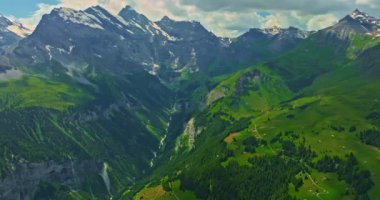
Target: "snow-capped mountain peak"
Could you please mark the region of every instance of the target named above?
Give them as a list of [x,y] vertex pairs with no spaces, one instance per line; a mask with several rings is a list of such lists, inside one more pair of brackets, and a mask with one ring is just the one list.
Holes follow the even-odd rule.
[[282,29],[278,26],[274,26],[270,28],[266,28],[262,30],[263,33],[271,35],[276,35],[282,32]]
[[322,31],[326,33],[335,35],[337,38],[345,40],[349,38],[351,34],[364,34],[372,36],[377,36],[379,35],[380,27],[380,19],[378,19],[368,14],[357,9],[351,13],[347,15],[343,18],[336,24],[323,30]]
[[355,9],[350,15],[351,17],[355,19],[360,18],[366,18],[370,16],[366,13],[359,11],[361,10]]
[[30,30],[22,25],[22,24],[15,22],[9,19],[8,18],[1,15],[0,16],[0,31],[5,32],[11,32],[15,34],[20,37],[25,37],[31,33],[31,30]]
[[120,16],[126,20],[129,21],[133,21],[137,23],[144,24],[148,24],[150,21],[147,17],[142,14],[139,13],[130,6],[126,6],[126,7],[122,9],[119,13],[119,17]]
[[380,25],[380,20],[375,18],[376,17],[373,17],[364,12],[361,12],[361,11],[357,9],[353,11],[349,16],[354,19],[359,21],[361,23],[368,23],[378,25]]
[[305,39],[312,33],[310,32],[301,30],[297,28],[293,27],[286,28],[282,28],[278,26],[272,26],[274,27],[261,29],[257,28],[249,29],[251,30],[243,35],[243,36],[258,37],[275,38],[279,39],[279,40],[292,38]]

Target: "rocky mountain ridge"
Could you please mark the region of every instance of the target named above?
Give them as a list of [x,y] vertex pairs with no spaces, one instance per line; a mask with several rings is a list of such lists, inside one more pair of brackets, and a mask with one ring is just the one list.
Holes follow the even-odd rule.
[[[249,37],[251,31],[239,37],[233,42],[229,39],[219,37],[209,31],[198,22],[176,21],[166,17],[155,23],[129,6],[122,9],[118,15],[113,15],[99,5],[82,11],[65,8],[56,8],[49,14],[44,15],[41,21],[31,35],[20,42],[13,53],[14,60],[29,64],[48,63],[54,60],[62,64],[69,71],[74,70],[79,73],[87,65],[91,62],[100,62],[107,66],[116,66],[121,62],[129,63],[141,66],[151,74],[160,76],[162,80],[169,81],[184,74],[191,74],[201,71],[205,71],[208,66],[215,64],[220,65],[227,62],[226,57],[235,62],[244,63],[266,59],[260,53],[254,54],[253,58],[243,57],[231,57],[238,47],[243,51],[249,51],[251,47],[246,48],[240,43],[253,43],[254,48],[259,48],[263,45],[254,37]],[[263,47],[280,52],[292,47],[297,43],[308,37],[309,33],[292,27],[288,29],[265,29],[256,31],[268,36],[260,40],[271,40]],[[123,71],[127,69],[113,69],[117,71]]]
[[349,35],[356,34],[365,34],[376,37],[379,36],[380,26],[380,19],[378,19],[368,14],[357,9],[352,12],[352,13],[347,15],[343,18],[336,24],[321,31],[331,34],[335,35],[340,39],[346,39],[351,36]]

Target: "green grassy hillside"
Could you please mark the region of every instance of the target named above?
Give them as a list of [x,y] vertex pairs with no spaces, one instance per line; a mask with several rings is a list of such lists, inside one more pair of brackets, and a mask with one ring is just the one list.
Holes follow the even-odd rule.
[[0,107],[2,110],[9,109],[18,109],[30,107],[40,107],[49,109],[53,109],[63,111],[69,108],[88,102],[94,98],[92,96],[82,89],[73,87],[64,83],[55,81],[51,81],[41,77],[33,76],[27,76],[18,80],[14,80],[6,82],[0,82],[0,98],[2,102]]
[[[210,92],[207,101],[209,106],[194,118],[194,129],[202,131],[194,137],[194,148],[174,153],[170,162],[157,170],[151,178],[168,191],[171,191],[171,183],[180,181],[182,191],[191,191],[200,199],[342,199],[377,199],[380,195],[380,160],[379,137],[380,81],[374,72],[379,72],[376,56],[379,52],[377,42],[363,36],[354,37],[346,51],[339,51],[325,44],[316,36],[310,38],[294,50],[274,61],[266,64],[253,67],[235,74],[223,81]],[[149,185],[143,192],[150,189]]]
[[[134,179],[138,179],[151,170],[151,166],[155,161],[155,153],[160,151],[161,142],[167,133],[168,125],[174,100],[174,94],[157,79],[142,70],[116,75],[103,67],[91,66],[81,75],[87,79],[88,84],[80,83],[75,77],[71,77],[59,66],[52,66],[46,63],[46,66],[36,66],[34,70],[25,70],[23,77],[15,80],[0,82],[0,147],[2,154],[0,158],[0,176],[5,177],[10,173],[14,171],[17,164],[25,160],[32,163],[43,163],[49,161],[65,162],[88,161],[107,163],[107,170],[110,180],[110,191],[107,191],[99,170],[91,176],[85,177],[85,181],[74,189],[70,189],[67,185],[54,181],[41,184],[31,199],[85,199],[94,198],[103,199],[119,195],[125,188],[134,184]],[[37,67],[50,68],[54,70],[50,75]]]

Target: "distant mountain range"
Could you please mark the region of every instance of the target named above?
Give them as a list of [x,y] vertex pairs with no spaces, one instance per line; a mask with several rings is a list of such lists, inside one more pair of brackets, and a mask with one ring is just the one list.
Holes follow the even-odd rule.
[[[193,73],[203,69],[218,60],[221,64],[224,58],[242,51],[253,51],[263,48],[279,53],[292,47],[310,34],[292,27],[288,29],[275,28],[271,29],[253,29],[233,41],[218,37],[206,29],[198,22],[178,22],[165,17],[157,22],[152,22],[142,14],[138,13],[129,6],[121,10],[117,17],[102,8],[97,6],[81,11],[64,8],[55,9],[49,14],[45,15],[33,33],[19,44],[13,53],[16,60],[21,60],[25,63],[41,63],[53,60],[61,62],[64,66],[79,63],[88,62],[88,60],[101,60],[107,64],[111,65],[115,62],[125,61],[134,63],[143,67],[152,74],[157,74],[164,77],[177,76],[182,73]],[[254,55],[247,55],[236,57],[236,62],[246,62],[264,60],[261,54]],[[264,46],[254,45],[259,39]],[[14,39],[14,43],[19,41]]]
[[[286,29],[276,27],[264,29],[252,29],[235,39],[220,38],[206,29],[198,22],[178,22],[165,17],[157,22],[152,22],[142,14],[138,13],[129,6],[122,9],[118,15],[114,16],[100,6],[96,6],[82,11],[63,8],[54,9],[50,14],[45,15],[33,33],[18,44],[13,54],[16,60],[21,60],[25,63],[41,63],[53,60],[60,62],[65,66],[77,63],[85,63],[89,60],[100,60],[109,65],[122,61],[134,63],[141,66],[152,74],[157,74],[165,79],[177,77],[186,72],[192,73],[204,70],[205,66],[216,64],[221,65],[232,60],[236,63],[246,64],[266,60],[285,51],[290,49],[314,33],[300,30],[293,27]],[[338,38],[344,39],[352,33],[367,34],[375,36],[379,35],[379,20],[364,13],[356,10],[341,20],[335,25],[320,31],[334,35]],[[22,37],[27,36],[29,31],[20,24],[16,24],[2,16],[1,20],[2,34],[2,49],[16,45]],[[224,59],[228,57],[228,61]]]

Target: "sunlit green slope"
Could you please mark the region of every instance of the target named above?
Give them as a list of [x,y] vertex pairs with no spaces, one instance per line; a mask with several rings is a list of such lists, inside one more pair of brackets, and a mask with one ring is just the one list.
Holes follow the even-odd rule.
[[[380,48],[377,44],[377,39],[367,36],[354,36],[350,40],[332,45],[322,36],[315,35],[287,54],[267,64],[259,65],[238,73],[221,82],[208,96],[208,108],[193,118],[191,127],[180,137],[177,150],[172,157],[172,162],[156,171],[152,185],[162,184],[164,194],[176,193],[171,184],[179,181],[183,192],[190,191],[199,199],[377,199],[380,195],[380,142],[380,99],[379,58]],[[139,192],[139,196],[152,187],[149,186]]]

